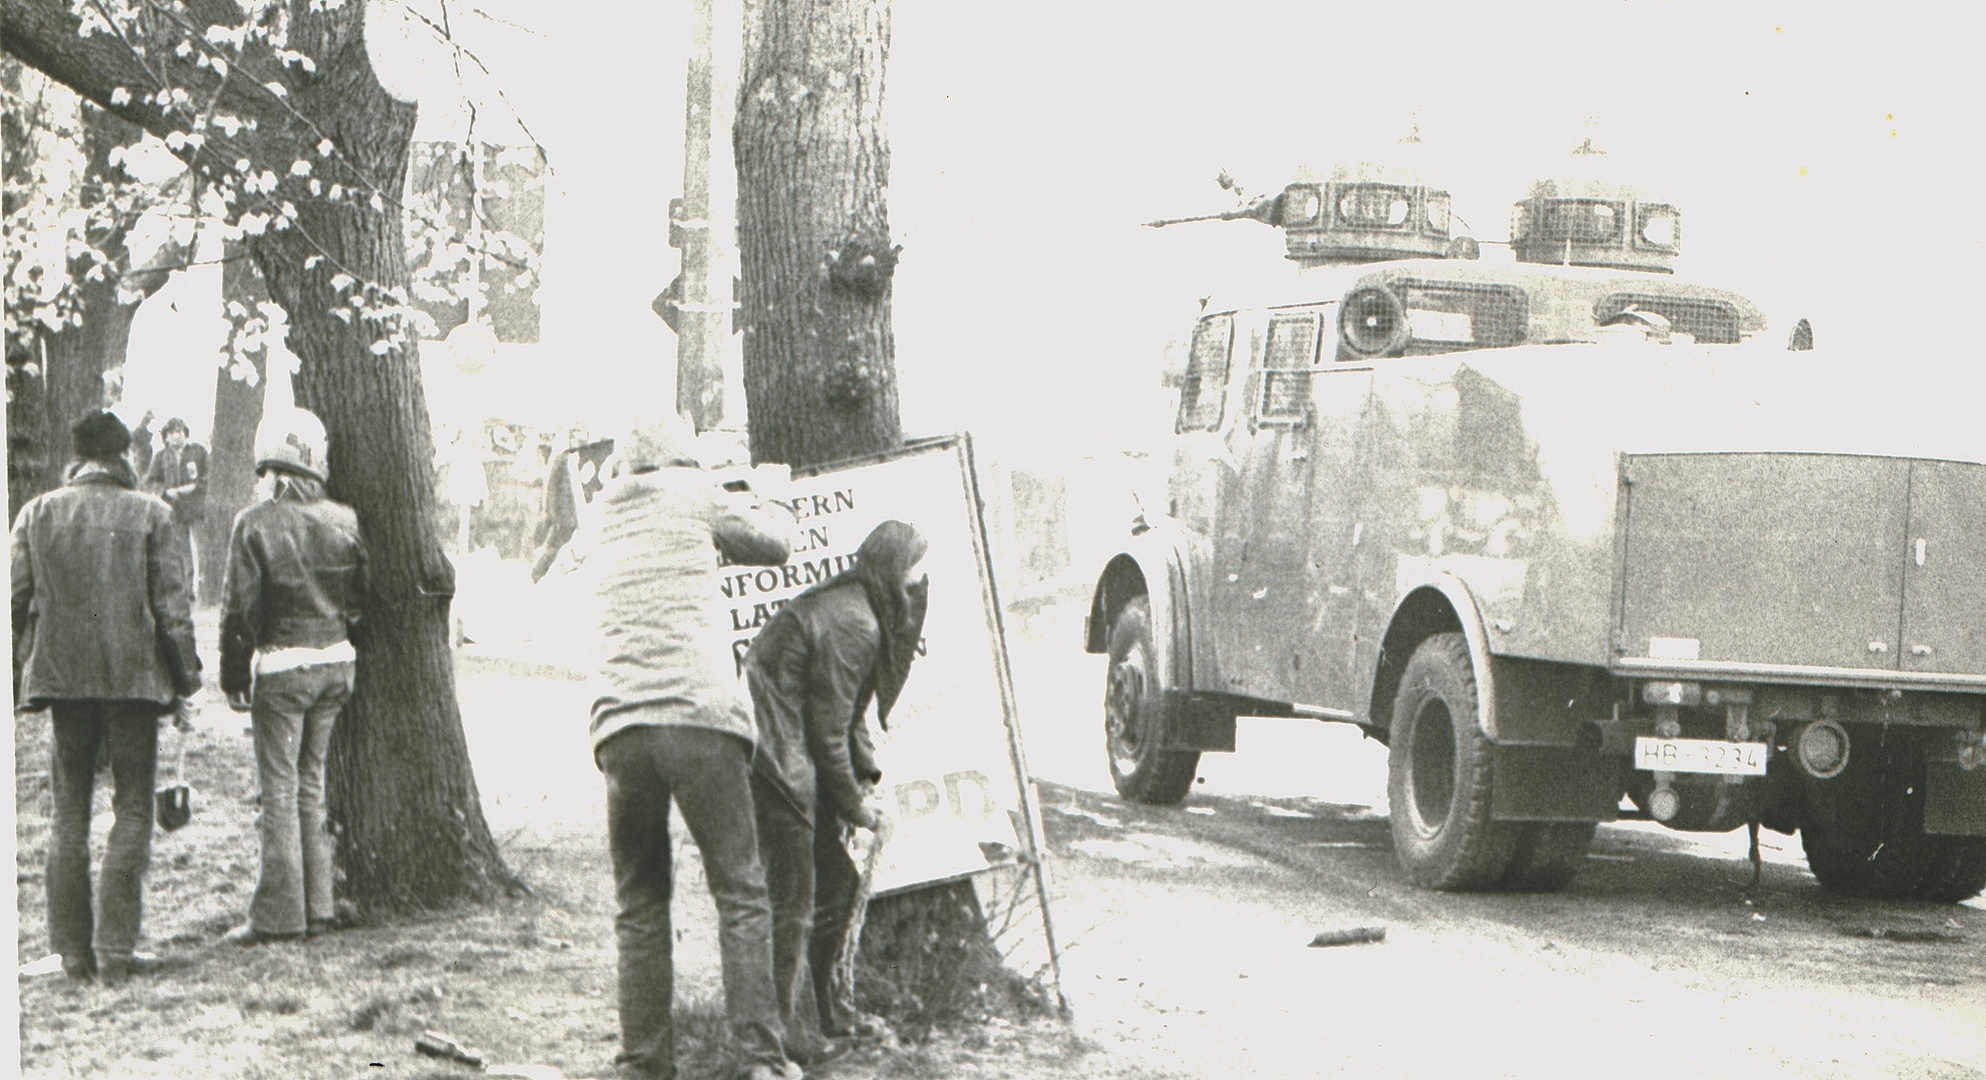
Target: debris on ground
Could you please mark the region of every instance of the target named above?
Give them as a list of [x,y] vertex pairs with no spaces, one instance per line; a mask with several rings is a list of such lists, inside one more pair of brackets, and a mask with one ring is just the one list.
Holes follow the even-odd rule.
[[1366,943],[1376,943],[1385,941],[1386,926],[1377,924],[1370,924],[1339,928],[1319,930],[1308,947],[1317,948]]

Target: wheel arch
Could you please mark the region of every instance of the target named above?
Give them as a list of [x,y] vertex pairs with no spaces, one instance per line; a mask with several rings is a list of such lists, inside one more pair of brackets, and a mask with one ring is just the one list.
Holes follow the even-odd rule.
[[1194,619],[1196,608],[1203,617],[1213,606],[1206,587],[1212,559],[1211,546],[1204,538],[1175,524],[1154,528],[1138,536],[1108,560],[1098,576],[1086,625],[1085,650],[1091,653],[1108,652],[1111,626],[1125,602],[1141,594],[1148,597],[1153,625],[1154,646],[1168,690],[1220,689],[1220,666],[1212,634]]
[[1368,712],[1372,731],[1384,738],[1391,730],[1393,700],[1408,661],[1421,642],[1438,633],[1459,632],[1464,635],[1477,688],[1477,724],[1484,736],[1494,741],[1497,736],[1495,683],[1487,637],[1476,601],[1465,584],[1450,574],[1436,572],[1407,583],[1389,619],[1377,660]]

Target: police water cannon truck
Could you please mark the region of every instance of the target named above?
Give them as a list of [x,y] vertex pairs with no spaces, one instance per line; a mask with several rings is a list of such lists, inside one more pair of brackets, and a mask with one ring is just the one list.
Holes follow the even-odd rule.
[[1798,832],[1818,882],[1839,894],[1960,902],[1986,884],[1986,457],[1961,404],[1986,391],[1973,367],[1953,364],[1940,391],[1872,370],[1871,359],[1814,351],[1803,319],[1790,349],[1767,341],[1764,313],[1743,295],[1676,276],[1682,220],[1676,205],[1587,169],[1534,184],[1514,209],[1507,261],[1481,260],[1477,243],[1452,234],[1448,191],[1410,174],[1359,164],[1211,217],[1256,219],[1282,229],[1294,271],[1277,288],[1208,305],[1194,326],[1179,387],[1166,513],[1141,515],[1096,574],[1084,648],[1107,655],[1103,740],[1117,791],[1142,803],[1175,804],[1190,790],[1201,754],[1235,749],[1236,716],[1300,717],[1353,724],[1389,746],[1388,790],[1397,861],[1411,880],[1435,889],[1558,889],[1575,875],[1598,823],[1636,816],[1690,831],[1754,830]]

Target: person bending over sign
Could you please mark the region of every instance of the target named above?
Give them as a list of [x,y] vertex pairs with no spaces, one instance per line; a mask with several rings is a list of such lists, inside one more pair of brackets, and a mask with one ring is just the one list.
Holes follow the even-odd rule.
[[710,615],[719,551],[735,564],[778,565],[788,558],[792,518],[746,516],[699,466],[688,425],[672,417],[640,425],[616,443],[618,459],[609,465],[602,520],[583,569],[594,580],[603,653],[591,723],[591,748],[606,781],[609,842],[617,893],[618,998],[623,1048],[616,1061],[623,1076],[663,1078],[675,1076],[672,1018],[673,974],[671,800],[676,804],[700,851],[708,885],[720,915],[719,942],[727,1018],[754,1080],[799,1074],[787,1061],[774,980],[771,909],[757,841],[750,776],[756,729],[731,674],[729,659]]
[[775,977],[788,1032],[789,1055],[805,1064],[830,1052],[829,1045],[803,1034],[812,1028],[803,1003],[810,982],[820,1029],[829,1037],[864,1033],[851,994],[836,994],[832,974],[843,943],[859,875],[846,847],[848,825],[878,829],[880,812],[863,805],[864,792],[880,780],[863,714],[872,697],[884,724],[905,683],[924,621],[929,579],[910,576],[928,545],[911,525],[891,520],[878,525],[858,547],[856,566],[796,596],[757,634],[744,665],[759,733],[760,751],[752,776],[760,839],[774,914]]

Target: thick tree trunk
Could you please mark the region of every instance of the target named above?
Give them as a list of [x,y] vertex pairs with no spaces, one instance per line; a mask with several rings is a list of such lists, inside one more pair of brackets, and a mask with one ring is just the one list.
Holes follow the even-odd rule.
[[734,145],[737,160],[745,381],[753,461],[808,465],[891,449],[901,444],[890,306],[897,249],[891,244],[885,202],[889,157],[880,114],[890,22],[887,0],[748,0]]
[[[355,508],[373,560],[373,602],[358,640],[358,684],[333,737],[327,795],[339,831],[344,893],[367,910],[439,905],[514,884],[484,821],[457,706],[447,631],[453,574],[432,526],[432,445],[415,341],[396,334],[391,292],[408,280],[398,203],[404,183],[416,107],[390,98],[371,71],[364,40],[364,4],[323,5],[291,0],[286,11],[288,47],[312,61],[308,67],[253,44],[228,65],[235,78],[175,57],[182,41],[199,57],[207,25],[233,26],[245,16],[234,0],[185,0],[192,38],[172,19],[154,18],[122,28],[125,36],[149,34],[142,63],[127,40],[106,32],[83,37],[67,0],[0,0],[0,45],[30,65],[162,136],[188,125],[187,111],[256,119],[256,126],[210,126],[180,151],[200,175],[230,184],[237,214],[259,216],[262,230],[251,246],[273,296],[290,316],[289,347],[301,358],[296,400],[322,419],[330,437],[330,490]],[[201,107],[164,114],[144,99],[165,85],[145,63],[168,65],[171,82]]]
[[[890,159],[881,113],[890,28],[888,0],[747,0],[743,57],[735,132],[746,390],[753,461],[809,465],[896,449],[902,444],[891,321],[892,285],[898,250],[890,241],[885,200]],[[1001,967],[970,880],[894,894],[872,903],[857,956],[856,977],[862,1007],[884,1011],[912,1029],[961,1018],[987,1003],[988,987],[1008,987],[1016,980]]]
[[[58,488],[73,457],[69,428],[84,413],[110,404],[103,376],[125,363],[131,326],[139,304],[120,302],[117,274],[105,273],[79,283],[82,324],[44,335],[46,395],[40,492]],[[136,143],[143,134],[136,126],[87,104],[82,110],[81,127],[88,181],[81,202],[87,211],[104,201],[103,190],[119,167],[111,164],[111,151]],[[129,261],[123,240],[126,224],[120,222],[89,237],[93,244],[121,271]],[[157,275],[150,289],[135,289],[146,296],[164,283],[165,275]]]
[[[219,601],[219,584],[223,581],[233,518],[253,500],[254,479],[253,440],[264,410],[268,356],[267,347],[251,351],[235,350],[244,370],[235,371],[226,363],[217,371],[214,423],[209,449],[210,474],[206,516],[201,525],[200,580],[210,583],[209,598]],[[230,243],[223,269],[222,297],[231,327],[231,345],[246,323],[261,318],[256,305],[270,299],[267,285],[245,248]]]

